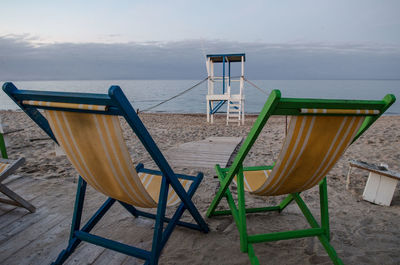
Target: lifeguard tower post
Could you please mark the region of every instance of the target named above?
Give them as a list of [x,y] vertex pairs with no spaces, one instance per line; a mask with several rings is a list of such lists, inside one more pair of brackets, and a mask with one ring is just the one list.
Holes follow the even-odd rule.
[[[215,113],[227,102],[227,112],[226,123],[233,122],[237,122],[239,125],[244,123],[244,68],[245,56],[244,52],[239,54],[210,54],[206,56],[207,58],[206,63],[208,75],[208,94],[206,95],[207,113],[207,122],[213,123]],[[238,77],[231,77],[231,64],[236,62],[241,62],[241,75]],[[222,63],[222,76],[214,76],[214,63]],[[231,84],[235,82],[239,82],[239,88],[234,95]],[[226,70],[226,64],[228,69]]]

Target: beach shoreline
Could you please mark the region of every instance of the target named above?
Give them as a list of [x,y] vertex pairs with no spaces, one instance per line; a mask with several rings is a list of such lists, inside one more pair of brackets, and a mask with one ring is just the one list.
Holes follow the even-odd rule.
[[[388,115],[382,117],[359,139],[350,147],[328,175],[328,191],[332,238],[332,244],[345,264],[399,264],[398,247],[400,243],[400,191],[397,187],[390,207],[378,206],[362,200],[362,194],[367,178],[367,172],[360,170],[353,170],[349,191],[345,189],[348,161],[352,159],[362,160],[373,164],[386,163],[391,170],[400,172],[400,115]],[[160,264],[249,264],[247,254],[240,252],[238,234],[232,217],[206,218],[212,231],[206,235],[185,229],[179,229],[173,233],[160,258]],[[0,111],[1,122],[7,124],[10,130],[22,130],[9,135],[10,145],[7,149],[10,158],[25,157],[26,162],[16,173],[25,177],[43,180],[66,182],[75,182],[77,174],[64,156],[55,156],[53,142],[22,111]],[[209,137],[221,136],[246,137],[258,115],[246,115],[245,125],[225,124],[226,115],[217,115],[214,124],[207,124],[205,114],[139,113],[140,117],[162,152],[183,143],[202,140]],[[277,242],[257,244],[255,250],[262,264],[267,260],[271,264],[331,264],[330,260],[317,239],[298,239]],[[284,137],[285,129],[285,118],[281,116],[271,118],[244,162],[244,166],[271,165],[278,156]],[[296,205],[290,205],[283,213],[256,214],[248,218],[249,233],[261,232],[282,231],[308,227]],[[194,202],[204,216],[218,186],[218,182],[214,169],[196,168],[174,168],[175,172],[191,174],[202,171],[205,176],[203,181],[194,197]],[[154,164],[126,123],[121,122],[125,138],[134,163],[144,163],[147,168],[155,168]],[[312,211],[319,217],[319,190],[315,187],[303,193],[303,197]],[[279,202],[277,198],[262,198],[246,194],[246,204],[257,207]]]

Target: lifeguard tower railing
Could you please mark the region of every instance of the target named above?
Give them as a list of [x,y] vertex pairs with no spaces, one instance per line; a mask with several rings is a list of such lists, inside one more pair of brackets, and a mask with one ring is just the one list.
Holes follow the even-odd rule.
[[[245,53],[240,53],[236,54],[208,54],[206,63],[208,75],[208,93],[206,97],[207,109],[207,121],[213,123],[214,118],[214,114],[218,112],[223,105],[227,102],[227,124],[230,122],[238,122],[238,124],[244,123],[244,71]],[[241,62],[241,72],[240,76],[231,77],[231,64],[236,62]],[[222,63],[222,76],[215,76],[214,71],[214,63]],[[231,83],[234,82],[239,82],[239,91],[233,94]],[[215,85],[217,83],[221,83],[221,87]]]

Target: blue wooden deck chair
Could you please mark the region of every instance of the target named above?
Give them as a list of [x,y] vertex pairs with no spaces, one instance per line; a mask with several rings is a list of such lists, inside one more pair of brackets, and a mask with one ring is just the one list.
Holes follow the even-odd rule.
[[[11,83],[4,83],[3,89],[25,113],[35,121],[48,135],[62,147],[68,158],[80,175],[79,179],[68,247],[61,252],[54,264],[62,264],[75,249],[82,240],[94,244],[145,260],[145,264],[157,264],[161,252],[174,228],[178,225],[208,233],[208,227],[191,200],[203,177],[202,172],[195,176],[175,174],[120,88],[116,86],[110,87],[108,94],[71,93],[19,90]],[[136,217],[140,216],[155,219],[155,224],[151,251],[134,247],[101,237],[90,233],[92,229],[116,201]],[[119,120],[119,116],[124,117],[158,167],[160,171],[145,169],[141,163],[134,167],[122,134]],[[105,202],[86,224],[81,227],[81,218],[87,182],[95,189],[109,197]],[[197,223],[184,222],[179,220],[186,209]],[[166,206],[170,206],[180,203],[172,217],[168,218],[165,214]],[[157,208],[157,214],[152,214],[135,208]],[[38,109],[44,109],[44,116]],[[168,224],[164,230],[164,222]]]
[[[281,98],[280,90],[273,90],[270,95],[231,166],[225,169],[216,164],[217,174],[221,184],[207,212],[207,216],[232,215],[238,228],[240,236],[240,250],[248,254],[252,265],[260,263],[254,251],[253,244],[274,241],[316,236],[321,242],[334,264],[343,264],[330,242],[327,188],[326,175],[344,153],[347,147],[357,139],[396,101],[394,95],[387,94],[383,100],[341,100],[319,99]],[[291,116],[287,135],[276,163],[270,166],[243,167],[243,162],[266,123],[271,115],[286,115]],[[260,234],[248,234],[245,214],[269,211],[283,211],[287,205],[295,201],[312,228],[306,229]],[[251,208],[245,208],[245,191],[260,196],[267,196],[288,195],[278,206]],[[316,220],[300,196],[301,192],[307,190],[319,184],[321,220],[320,225]],[[237,185],[238,198],[236,203],[229,189],[231,182]],[[216,210],[223,197],[228,201],[229,210]]]

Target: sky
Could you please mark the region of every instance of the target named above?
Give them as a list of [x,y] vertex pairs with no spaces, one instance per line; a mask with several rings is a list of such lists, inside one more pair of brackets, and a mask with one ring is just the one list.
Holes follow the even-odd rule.
[[52,1],[2,0],[0,22],[0,80],[56,80],[79,79],[202,79],[206,74],[204,56],[209,53],[246,53],[246,76],[255,79],[400,79],[400,0],[328,0],[234,1],[166,1],[88,0]]

